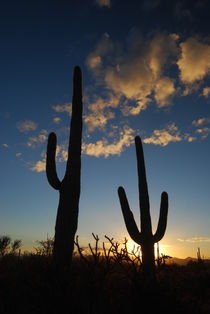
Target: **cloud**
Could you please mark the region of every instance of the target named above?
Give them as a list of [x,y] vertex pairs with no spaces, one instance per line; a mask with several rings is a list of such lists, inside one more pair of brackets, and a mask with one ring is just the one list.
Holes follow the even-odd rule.
[[172,34],[157,33],[152,37],[146,40],[142,36],[138,31],[133,31],[127,39],[127,43],[126,47],[122,47],[117,43],[112,41],[109,36],[104,36],[94,50],[87,58],[86,63],[93,75],[101,85],[119,97],[125,98],[128,102],[124,101],[124,107],[122,106],[122,112],[126,115],[135,115],[140,114],[141,110],[145,110],[153,98],[153,91],[158,107],[168,106],[171,102],[172,98],[175,93],[174,81],[170,78],[165,76],[165,72],[171,60],[176,57],[178,49],[177,46],[178,35]]
[[111,5],[111,1],[109,0],[96,0],[96,2],[99,6],[104,7],[108,7],[109,9]]
[[86,60],[86,64],[89,69],[93,71],[94,76],[96,77],[101,74],[103,63],[104,58],[108,56],[113,50],[113,44],[108,33],[104,33],[102,37],[97,44],[94,50],[88,55]]
[[179,68],[180,74],[180,79],[183,83],[188,84],[192,84],[196,82],[204,79],[204,77],[210,73],[210,44],[200,41],[196,38],[191,37],[180,44],[181,50],[181,55],[177,63]]
[[19,158],[23,155],[22,154],[21,152],[17,152],[16,155],[17,158]]
[[27,144],[28,147],[34,147],[38,144],[45,142],[47,139],[47,130],[43,129],[38,136],[33,136],[28,139]]
[[111,144],[105,139],[100,140],[95,143],[87,143],[89,144],[84,143],[82,149],[83,153],[90,156],[100,157],[103,156],[106,158],[110,157],[108,156],[120,155],[124,148],[125,147],[129,147],[134,141],[134,130],[129,127],[125,127],[123,131],[120,132],[120,137],[118,141],[116,140],[112,143]]
[[171,102],[171,100],[175,93],[175,88],[173,80],[169,78],[160,78],[155,85],[154,89],[155,95],[154,93],[154,97],[157,103],[159,108],[164,107],[170,104]]
[[206,139],[208,137],[210,130],[208,127],[204,127],[206,128],[200,128],[195,131],[196,133],[200,135],[202,140]]
[[87,64],[90,69],[94,69],[100,66],[101,64],[101,57],[96,55],[91,55],[93,56],[89,56],[89,58],[87,60]]
[[31,170],[39,173],[45,171],[46,169],[46,161],[44,160],[40,160],[36,162],[31,168]]
[[55,124],[59,124],[61,122],[61,118],[59,117],[55,117],[54,116],[53,121]]
[[152,136],[150,137],[144,138],[143,142],[146,144],[151,144],[163,146],[167,146],[170,142],[179,142],[183,139],[182,138],[180,135],[180,133],[177,127],[174,123],[170,123],[166,129],[157,130],[154,130]]
[[88,128],[88,132],[92,132],[97,128],[103,130],[105,130],[106,125],[109,120],[114,118],[115,116],[114,112],[109,109],[111,108],[115,108],[118,106],[119,102],[119,98],[114,95],[110,93],[108,93],[106,100],[101,97],[95,97],[94,101],[90,103],[89,102],[88,108],[89,112],[85,115],[84,120]]
[[190,143],[191,143],[197,140],[197,138],[189,134],[185,134],[184,136],[185,140],[189,142]]
[[147,109],[148,105],[151,101],[152,100],[146,97],[145,99],[140,99],[142,100],[137,101],[136,106],[133,106],[129,105],[127,100],[124,101],[122,106],[121,109],[122,112],[124,116],[128,116],[132,115],[134,116],[140,114],[140,112]]
[[72,109],[72,104],[70,103],[64,103],[66,104],[61,104],[63,105],[59,104],[53,105],[52,108],[55,112],[60,113],[66,112],[67,113],[70,115],[71,115]]
[[210,93],[210,87],[206,87],[204,88],[203,89],[203,96],[207,98],[209,97]]
[[206,242],[210,242],[210,238],[208,237],[194,237],[185,239],[181,238],[176,239],[180,242],[186,242],[193,243]]
[[30,131],[35,131],[37,128],[37,124],[34,122],[30,120],[27,120],[23,121],[19,121],[16,125],[17,129],[21,132],[26,133]]
[[200,119],[194,120],[192,121],[192,125],[196,127],[199,127],[203,125],[208,124],[210,123],[210,118],[204,117],[202,118],[198,118]]
[[210,124],[210,118],[208,117],[203,117],[192,121],[192,125],[196,127],[195,133],[201,137],[201,140],[203,140],[207,138],[209,134],[210,130],[210,128],[208,127],[203,127],[207,124]]

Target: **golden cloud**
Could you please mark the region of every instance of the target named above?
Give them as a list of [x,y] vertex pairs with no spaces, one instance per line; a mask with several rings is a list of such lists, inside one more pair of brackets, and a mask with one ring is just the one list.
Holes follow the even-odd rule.
[[151,99],[150,98],[146,98],[144,99],[138,100],[136,105],[135,107],[130,105],[129,105],[127,100],[125,100],[121,108],[121,110],[124,116],[128,116],[133,115],[133,116],[138,115],[141,111],[146,110],[148,105],[151,101]]
[[59,124],[61,122],[61,118],[59,117],[55,117],[54,116],[53,121],[55,124]]
[[141,110],[145,110],[151,101],[153,92],[155,93],[155,99],[159,107],[163,107],[171,103],[172,97],[175,93],[174,81],[164,75],[165,68],[170,59],[177,55],[177,36],[173,34],[166,35],[166,34],[157,33],[150,39],[143,42],[142,37],[138,32],[133,32],[127,40],[127,51],[112,41],[109,36],[103,38],[96,47],[94,51],[90,53],[87,59],[87,64],[95,77],[100,78],[99,82],[112,92],[120,97],[124,97],[128,100],[137,102],[135,106],[124,102],[125,107],[122,106],[122,112],[126,115],[135,115],[140,114]]
[[100,68],[101,71],[101,67],[103,63],[103,58],[111,53],[113,49],[113,44],[108,33],[104,33],[101,39],[96,46],[93,52],[91,52],[88,56],[86,60],[86,63],[87,65],[90,70],[95,71],[93,72],[96,77]]
[[17,129],[21,132],[26,133],[30,131],[35,131],[37,128],[37,124],[31,120],[26,120],[24,121],[19,121],[16,125]]
[[120,133],[120,137],[118,141],[116,140],[112,143],[111,144],[105,139],[100,140],[95,143],[83,143],[82,150],[84,154],[91,156],[99,157],[104,156],[106,159],[110,156],[116,155],[120,155],[124,148],[124,147],[128,147],[133,143],[134,139],[133,134],[134,134],[134,130],[129,127],[125,127],[123,131]]
[[177,127],[174,123],[170,123],[166,129],[157,130],[154,130],[152,136],[147,138],[144,138],[143,142],[146,144],[151,144],[163,146],[167,146],[170,142],[179,142],[183,139],[182,138],[180,135],[180,133]]
[[184,136],[185,140],[186,140],[190,143],[191,143],[197,140],[197,138],[189,134],[185,134]]
[[202,79],[210,73],[210,44],[202,42],[195,38],[191,37],[184,42],[180,44],[181,50],[181,55],[177,63],[180,71],[180,78],[182,82],[188,84],[192,84],[197,81]]
[[210,123],[210,118],[206,117],[202,117],[204,118],[200,118],[196,120],[194,120],[192,121],[192,125],[196,126],[194,127],[199,127],[205,124],[206,124]]
[[36,162],[31,168],[31,170],[39,173],[45,171],[46,169],[46,161],[44,160],[40,160]]
[[70,103],[66,103],[64,104],[57,104],[52,106],[53,110],[58,113],[62,113],[65,112],[69,114],[70,115],[71,115],[72,109],[72,104]]
[[203,89],[203,96],[207,98],[209,97],[210,93],[210,87],[206,87],[204,88]]
[[202,140],[206,139],[208,137],[210,130],[208,127],[204,127],[206,128],[200,128],[196,130],[196,133],[200,135]]
[[99,66],[100,66],[102,61],[101,56],[96,55],[92,54],[94,55],[90,55],[87,60],[87,64],[90,69],[94,69]]
[[34,147],[38,144],[45,142],[47,139],[47,130],[43,129],[44,130],[41,130],[40,134],[37,136],[30,137],[27,142],[27,146],[30,147]]
[[96,97],[94,101],[88,105],[88,107],[89,113],[85,115],[84,120],[84,121],[87,125],[88,129],[89,132],[93,132],[96,128],[104,130],[108,121],[114,118],[115,116],[114,112],[109,109],[111,108],[115,108],[117,107],[119,103],[119,99],[118,97],[113,95],[114,94],[109,94],[106,100],[101,97]]
[[159,108],[164,107],[170,104],[171,100],[175,93],[175,88],[173,80],[169,78],[160,78],[155,85],[154,90],[155,92],[154,97],[157,103]]

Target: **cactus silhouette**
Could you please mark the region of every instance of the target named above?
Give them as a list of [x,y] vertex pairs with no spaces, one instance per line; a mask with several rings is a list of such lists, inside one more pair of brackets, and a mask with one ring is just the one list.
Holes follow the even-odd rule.
[[80,193],[81,162],[81,149],[82,127],[82,75],[81,70],[77,65],[74,69],[73,86],[72,111],[72,115],[70,127],[70,132],[67,163],[66,170],[63,180],[61,182],[59,179],[56,172],[56,149],[57,141],[55,133],[50,133],[48,140],[46,166],[46,172],[49,184],[55,189],[59,191],[59,202],[56,220],[55,231],[55,236],[53,254],[54,259],[56,264],[61,266],[68,265],[71,263],[74,246],[74,239],[77,228],[78,220],[79,203]]
[[138,178],[139,192],[140,214],[141,222],[141,232],[139,231],[137,226],[132,212],[130,209],[129,205],[124,188],[119,186],[118,191],[121,207],[125,222],[127,230],[130,236],[137,244],[141,245],[142,255],[142,265],[144,274],[147,274],[153,276],[155,268],[154,249],[154,243],[159,242],[164,235],[166,228],[167,223],[168,205],[168,194],[164,191],[161,196],[160,212],[158,225],[156,233],[153,236],[151,222],[148,189],[147,185],[145,165],[144,158],[143,149],[141,140],[138,135],[135,139],[136,152],[137,160]]

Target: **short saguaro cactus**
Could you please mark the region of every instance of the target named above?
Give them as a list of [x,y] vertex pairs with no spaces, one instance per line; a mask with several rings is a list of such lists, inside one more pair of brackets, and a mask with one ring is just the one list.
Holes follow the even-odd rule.
[[140,210],[141,226],[141,233],[139,230],[134,219],[133,213],[130,209],[129,205],[124,188],[119,186],[118,193],[120,201],[121,207],[125,222],[127,230],[130,236],[135,242],[141,246],[142,258],[142,265],[144,274],[147,274],[153,276],[155,267],[154,248],[154,244],[162,239],[165,233],[167,223],[168,205],[168,194],[164,191],[161,196],[160,213],[158,225],[156,233],[153,236],[151,223],[149,197],[148,191],[144,158],[143,149],[141,140],[138,135],[135,139],[137,162],[138,175],[139,193]]

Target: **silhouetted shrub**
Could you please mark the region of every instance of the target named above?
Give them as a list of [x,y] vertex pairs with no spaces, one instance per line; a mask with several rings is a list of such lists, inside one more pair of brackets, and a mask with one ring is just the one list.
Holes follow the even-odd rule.
[[156,268],[156,284],[145,280],[141,270],[141,260],[138,254],[128,253],[126,240],[121,244],[106,236],[106,243],[99,244],[98,236],[94,235],[96,245],[91,245],[86,248],[80,248],[78,238],[76,240],[77,244],[71,267],[64,268],[61,273],[55,269],[52,256],[36,252],[22,255],[18,258],[14,254],[0,260],[0,313],[6,314],[47,313],[102,314],[131,313],[136,312],[151,313],[161,309],[161,313],[174,313],[207,314],[210,310],[210,263],[190,263],[185,266],[180,266],[173,264],[162,267]]

